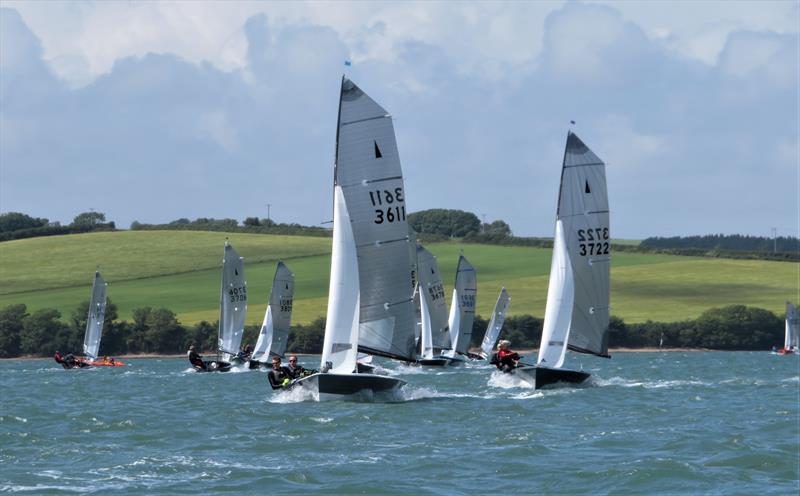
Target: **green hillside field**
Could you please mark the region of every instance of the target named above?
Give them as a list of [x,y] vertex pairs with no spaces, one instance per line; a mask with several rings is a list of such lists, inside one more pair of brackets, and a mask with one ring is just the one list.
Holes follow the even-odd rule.
[[[283,260],[296,275],[296,283],[293,322],[305,324],[326,313],[331,238],[185,231],[123,231],[57,236],[0,242],[0,307],[24,302],[30,310],[56,307],[66,319],[80,302],[89,299],[93,272],[98,265],[109,285],[108,296],[119,308],[120,318],[130,320],[133,308],[148,306],[170,308],[186,324],[218,319],[220,269],[226,235],[245,261],[249,300],[247,324],[260,324],[265,310],[276,261]],[[706,309],[735,304],[757,306],[783,315],[785,300],[798,301],[800,263],[702,258],[615,252],[612,261],[612,313],[628,322],[673,321],[696,317]],[[501,287],[506,286],[512,299],[510,313],[544,316],[551,253],[549,249],[468,244],[449,242],[426,245],[438,257],[449,301],[458,255],[462,251],[478,271],[478,314],[488,317]]]

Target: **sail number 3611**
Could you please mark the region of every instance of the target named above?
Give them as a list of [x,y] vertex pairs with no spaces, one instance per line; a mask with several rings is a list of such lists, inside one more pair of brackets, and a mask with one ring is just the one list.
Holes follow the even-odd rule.
[[608,255],[610,246],[609,239],[609,229],[606,227],[602,228],[579,229],[577,230],[580,252],[580,256],[593,255]]
[[404,200],[403,191],[402,187],[398,187],[393,190],[381,189],[369,191],[371,203],[375,209],[375,213],[374,224],[382,224],[386,222],[406,221],[405,205],[401,204]]

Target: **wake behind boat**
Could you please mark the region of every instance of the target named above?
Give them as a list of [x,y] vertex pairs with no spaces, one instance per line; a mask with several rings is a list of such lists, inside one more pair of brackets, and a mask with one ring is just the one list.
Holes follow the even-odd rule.
[[357,352],[409,361],[415,360],[413,301],[412,265],[403,180],[391,116],[349,79],[343,77],[340,96],[334,176],[334,217],[329,300],[320,372],[297,380],[290,387],[308,389],[317,400],[354,397],[374,398],[397,392],[406,382],[393,377],[358,373]]
[[563,368],[567,349],[608,358],[610,251],[609,213],[604,163],[573,133],[569,131],[563,162],[549,285],[542,338],[537,364],[513,369],[512,373],[533,384],[536,389],[559,383],[578,384],[586,381],[591,375],[587,373]]

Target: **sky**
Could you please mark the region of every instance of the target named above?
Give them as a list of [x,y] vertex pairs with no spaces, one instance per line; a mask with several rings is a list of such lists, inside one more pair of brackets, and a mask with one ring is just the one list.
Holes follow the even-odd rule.
[[408,209],[453,208],[508,222],[516,236],[552,236],[566,131],[571,129],[606,163],[612,234],[617,239],[702,234],[797,235],[800,230],[799,61],[799,1],[663,2],[612,1],[460,2],[24,2],[0,1],[0,208],[68,223],[79,213],[94,209],[126,229],[132,221],[160,223],[186,217],[243,218],[270,214],[274,221],[316,225],[332,219],[332,180],[339,88],[343,73],[392,114],[405,180]]

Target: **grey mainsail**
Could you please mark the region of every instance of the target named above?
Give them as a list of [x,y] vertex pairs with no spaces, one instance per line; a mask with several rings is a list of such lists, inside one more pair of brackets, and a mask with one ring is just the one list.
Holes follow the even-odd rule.
[[427,358],[437,355],[443,350],[447,350],[451,348],[450,334],[444,288],[436,259],[429,251],[418,244],[417,249],[418,275],[420,298],[425,298],[425,306],[428,314],[426,323],[430,323],[430,350],[422,349],[422,355]]
[[409,269],[412,265],[403,180],[391,116],[349,79],[343,78],[340,103],[335,174],[335,187],[341,188],[356,248],[359,279],[359,322],[358,349],[362,352],[410,361],[414,359],[414,316]]
[[238,353],[243,333],[247,307],[247,291],[242,259],[233,247],[226,240],[224,248],[223,268],[220,298],[220,313],[218,333],[218,348],[224,360],[228,361]]
[[107,285],[98,270],[96,271],[93,283],[91,300],[89,305],[83,350],[83,354],[89,359],[94,360],[97,358],[102,335],[107,299],[106,295]]

